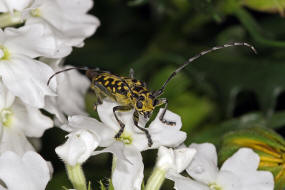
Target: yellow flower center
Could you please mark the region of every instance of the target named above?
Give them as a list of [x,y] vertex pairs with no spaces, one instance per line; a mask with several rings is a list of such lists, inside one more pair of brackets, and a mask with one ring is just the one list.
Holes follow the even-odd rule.
[[3,109],[0,113],[1,113],[1,119],[0,117],[2,125],[6,127],[10,127],[12,122],[13,114],[11,110],[7,109]]
[[41,10],[39,8],[35,8],[37,9],[32,9],[34,10],[30,11],[31,16],[36,17],[40,17],[41,15]]
[[10,58],[10,54],[7,48],[3,46],[0,45],[0,60],[8,60]]
[[211,183],[207,186],[209,186],[210,190],[222,190],[222,188],[218,185],[215,183]]
[[123,142],[125,144],[132,144],[132,139],[131,135],[124,131],[119,138],[116,138],[116,140]]

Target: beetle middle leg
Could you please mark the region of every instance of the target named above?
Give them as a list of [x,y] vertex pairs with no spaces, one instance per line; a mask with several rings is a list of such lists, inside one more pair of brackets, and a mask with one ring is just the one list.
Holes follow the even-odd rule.
[[116,113],[116,111],[129,111],[133,108],[130,106],[117,106],[113,107],[113,112],[116,119],[120,126],[120,129],[115,136],[115,138],[120,138],[120,137],[124,131],[125,125],[118,117]]
[[165,98],[161,98],[160,100],[159,98],[160,104],[165,104],[165,106],[160,116],[159,117],[159,118],[161,122],[166,124],[169,125],[176,125],[176,122],[165,120],[167,119],[164,119],[165,114],[167,109],[168,103],[167,99]]
[[136,110],[133,115],[133,119],[135,126],[139,129],[144,132],[148,140],[148,146],[151,147],[153,143],[153,142],[148,130],[144,128],[139,126],[138,124],[139,118],[139,114]]

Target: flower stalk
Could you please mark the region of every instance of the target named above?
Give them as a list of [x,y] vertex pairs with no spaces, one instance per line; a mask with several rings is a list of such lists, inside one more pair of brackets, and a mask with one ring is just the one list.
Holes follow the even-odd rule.
[[148,180],[145,190],[159,190],[165,179],[166,172],[167,171],[158,167],[155,167],[151,175]]
[[12,13],[12,14],[8,12],[0,15],[0,28],[3,28],[8,26],[12,26],[23,23],[22,14],[20,12],[16,11]]
[[71,182],[73,186],[76,190],[87,190],[86,181],[84,173],[80,164],[77,164],[73,166],[71,165],[66,164],[67,174],[68,172],[68,177]]

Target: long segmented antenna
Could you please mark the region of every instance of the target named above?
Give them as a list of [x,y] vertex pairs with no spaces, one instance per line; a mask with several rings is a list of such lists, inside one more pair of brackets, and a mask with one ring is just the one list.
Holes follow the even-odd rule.
[[250,48],[256,55],[257,53],[257,52],[255,48],[251,45],[247,43],[243,42],[235,42],[233,43],[225,44],[221,46],[217,46],[207,50],[203,51],[196,55],[190,58],[182,65],[173,72],[165,82],[161,88],[153,93],[153,96],[156,97],[160,96],[163,92],[166,86],[171,79],[179,72],[183,69],[189,64],[200,57],[208,53],[221,49],[234,46],[246,46]]
[[59,71],[55,73],[49,78],[47,82],[47,86],[49,86],[49,84],[52,78],[57,75],[63,72],[67,72],[66,71],[77,69],[75,70],[86,70],[84,71],[90,70],[86,67],[73,67],[69,68]]

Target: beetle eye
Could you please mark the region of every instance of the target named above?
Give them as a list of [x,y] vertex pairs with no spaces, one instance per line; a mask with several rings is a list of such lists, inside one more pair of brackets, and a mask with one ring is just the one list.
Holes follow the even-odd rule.
[[159,101],[156,99],[155,98],[153,102],[153,106],[154,106],[158,105]]
[[137,101],[136,106],[139,110],[140,109],[144,106],[143,105],[141,101]]

